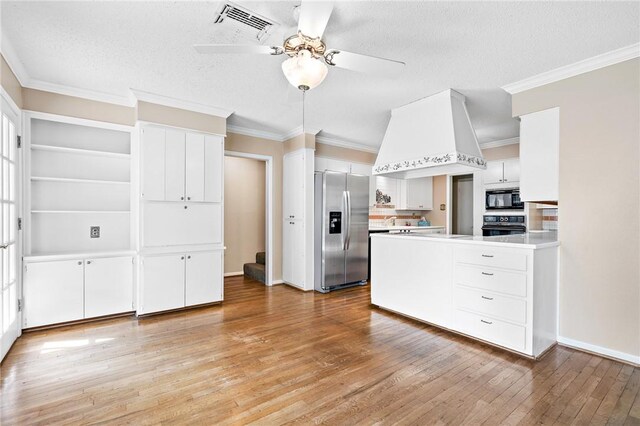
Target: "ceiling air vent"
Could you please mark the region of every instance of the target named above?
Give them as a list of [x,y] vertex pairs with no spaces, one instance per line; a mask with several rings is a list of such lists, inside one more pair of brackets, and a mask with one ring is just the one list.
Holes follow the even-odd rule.
[[230,2],[226,2],[215,20],[215,24],[224,24],[220,26],[229,26],[233,32],[236,40],[248,38],[261,42],[265,41],[274,30],[279,27],[278,23],[238,5],[234,4]]

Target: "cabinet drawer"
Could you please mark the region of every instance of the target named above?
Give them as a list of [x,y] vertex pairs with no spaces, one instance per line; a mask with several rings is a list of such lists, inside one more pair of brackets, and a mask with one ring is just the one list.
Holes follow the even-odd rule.
[[506,249],[497,249],[489,247],[485,248],[457,248],[456,253],[456,261],[458,262],[484,266],[495,267],[523,271],[527,271],[527,257],[526,253],[518,252]]
[[526,347],[526,327],[515,325],[491,318],[457,309],[455,313],[457,330],[461,332],[513,350],[524,352]]
[[527,277],[525,273],[519,272],[512,272],[461,264],[456,264],[455,271],[455,282],[462,285],[520,297],[526,297],[527,293],[526,288]]
[[467,289],[460,287],[456,287],[455,292],[455,299],[456,307],[474,311],[490,316],[494,318],[499,318],[524,324],[526,321],[526,301],[523,299],[516,299],[498,295],[494,293],[480,291]]

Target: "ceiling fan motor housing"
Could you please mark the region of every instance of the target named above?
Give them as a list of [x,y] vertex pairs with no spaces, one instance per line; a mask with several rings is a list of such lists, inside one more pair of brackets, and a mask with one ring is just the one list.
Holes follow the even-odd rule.
[[308,50],[315,59],[323,57],[326,51],[326,44],[319,38],[313,38],[306,36],[300,32],[287,38],[284,43],[284,52],[291,57],[296,56],[300,50]]

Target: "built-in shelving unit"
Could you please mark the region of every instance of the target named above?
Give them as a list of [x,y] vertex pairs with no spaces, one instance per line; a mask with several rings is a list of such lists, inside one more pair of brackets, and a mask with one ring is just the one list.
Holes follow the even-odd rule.
[[[25,252],[27,256],[50,255],[73,252],[84,253],[96,253],[132,249],[131,231],[132,225],[131,205],[132,193],[131,177],[132,173],[131,132],[122,126],[51,116],[35,115],[29,117],[27,150],[28,148],[26,200],[30,214],[27,220],[27,238]],[[91,227],[100,226],[100,238],[91,238]]]

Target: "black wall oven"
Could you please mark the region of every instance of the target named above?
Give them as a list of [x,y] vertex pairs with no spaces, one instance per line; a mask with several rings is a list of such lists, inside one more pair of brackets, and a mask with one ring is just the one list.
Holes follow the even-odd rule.
[[485,196],[485,207],[487,211],[498,210],[524,210],[524,202],[521,201],[520,196],[520,192],[517,188],[514,189],[487,190]]
[[484,217],[482,230],[484,236],[509,235],[526,233],[525,218],[524,216],[501,216],[485,215]]

